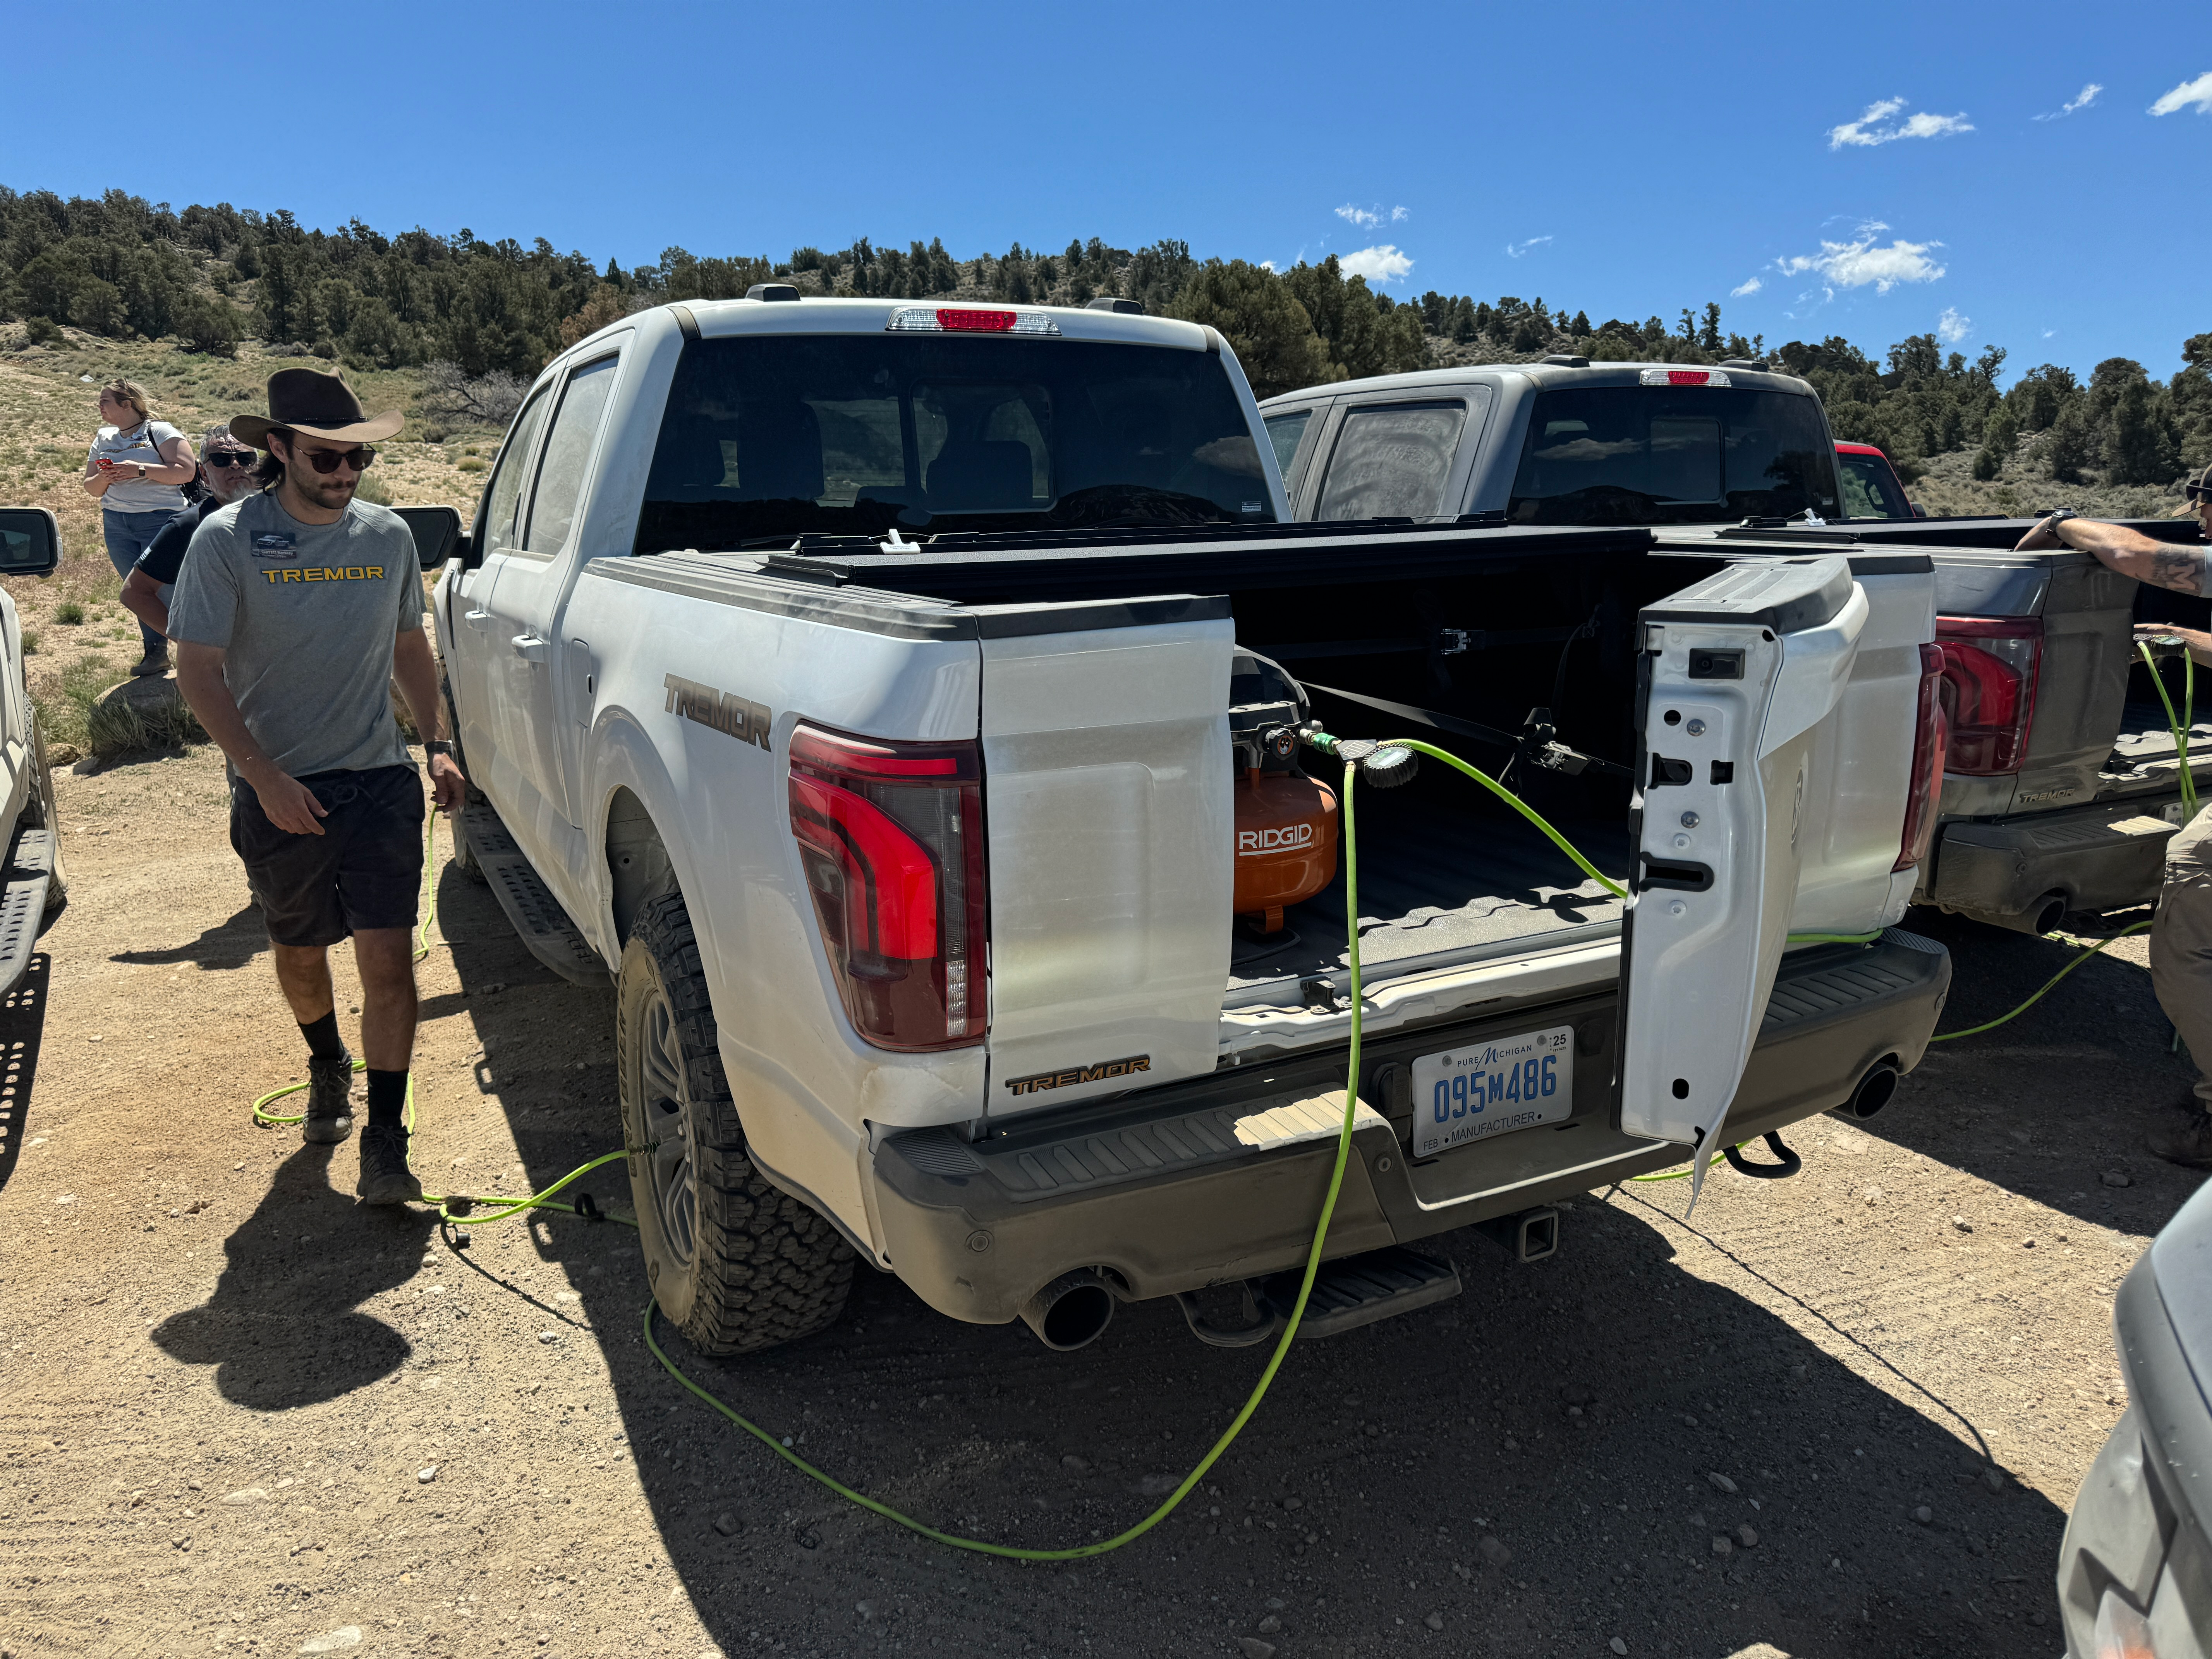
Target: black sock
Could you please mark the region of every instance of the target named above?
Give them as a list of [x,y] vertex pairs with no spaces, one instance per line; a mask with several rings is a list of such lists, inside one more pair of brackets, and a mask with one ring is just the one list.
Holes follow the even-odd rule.
[[380,1127],[403,1127],[404,1102],[409,1075],[407,1071],[387,1071],[373,1068],[367,1069],[368,1126],[373,1128]]
[[340,1034],[334,1009],[313,1022],[301,1024],[301,1030],[314,1058],[321,1060],[346,1059],[348,1052]]

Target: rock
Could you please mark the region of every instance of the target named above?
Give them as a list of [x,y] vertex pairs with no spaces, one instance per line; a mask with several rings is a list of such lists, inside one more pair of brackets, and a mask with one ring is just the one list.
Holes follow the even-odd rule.
[[428,1485],[434,1480],[439,1471],[439,1466],[432,1465],[419,1468],[416,1478],[419,1483]]
[[551,1331],[546,1331],[539,1333],[538,1340],[543,1344],[552,1344],[560,1340],[559,1333]]
[[1925,1504],[1916,1508],[1912,1513],[1914,1521],[1924,1526],[1932,1523],[1934,1517],[1932,1509]]
[[1617,1635],[1610,1638],[1607,1645],[1612,1652],[1617,1656],[1626,1656],[1629,1650],[1623,1638]]
[[1494,1536],[1485,1534],[1478,1540],[1476,1548],[1490,1565],[1503,1568],[1513,1559],[1512,1552]]
[[57,744],[49,751],[49,764],[73,765],[83,758],[82,751],[76,745],[70,744]]
[[1960,1233],[1972,1233],[1974,1230],[1972,1224],[1963,1215],[1955,1215],[1950,1218],[1952,1225]]
[[1180,1483],[1180,1478],[1171,1474],[1157,1473],[1143,1475],[1137,1485],[1140,1495],[1147,1497],[1162,1496],[1172,1492]]
[[1711,1538],[1711,1552],[1715,1556],[1726,1558],[1733,1553],[1734,1546],[1730,1539],[1724,1535],[1716,1535]]
[[715,1531],[725,1536],[734,1536],[742,1530],[742,1525],[732,1513],[726,1511],[716,1516],[712,1524]]
[[268,1500],[270,1495],[266,1490],[257,1486],[241,1490],[225,1496],[221,1501],[226,1504],[244,1505]]
[[345,1650],[358,1647],[363,1640],[363,1632],[358,1626],[347,1626],[310,1638],[296,1650],[302,1655],[319,1654]]
[[1295,1496],[1284,1498],[1282,1507],[1286,1511],[1297,1511],[1303,1507],[1303,1499]]
[[2108,1170],[2102,1173],[2100,1177],[2101,1184],[2109,1188],[2124,1188],[2132,1186],[2131,1177],[2124,1172],[2117,1170]]
[[1270,1613],[1264,1616],[1259,1622],[1256,1627],[1261,1634],[1272,1636],[1279,1633],[1283,1628],[1283,1622],[1279,1615]]
[[1719,1492],[1729,1495],[1735,1495],[1738,1489],[1735,1483],[1729,1478],[1717,1472],[1710,1472],[1706,1477],[1710,1485]]
[[1755,1529],[1747,1523],[1737,1526],[1735,1532],[1736,1540],[1741,1547],[1747,1548],[1756,1547],[1759,1540]]
[[1441,1632],[1444,1627],[1444,1620],[1440,1612],[1432,1612],[1425,1617],[1424,1622],[1427,1628],[1434,1632]]
[[2001,1473],[1994,1468],[1983,1471],[1980,1479],[1992,1493],[2000,1493],[2003,1491],[2004,1477]]
[[1266,1600],[1265,1607],[1270,1612],[1278,1613],[1286,1610],[1288,1604],[1284,1599],[1278,1597],[1270,1597]]
[[1276,1650],[1273,1645],[1253,1637],[1238,1638],[1239,1648],[1245,1659],[1274,1659]]
[[1091,1471],[1091,1466],[1089,1461],[1078,1455],[1069,1453],[1061,1458],[1061,1467],[1070,1473],[1079,1475],[1086,1475]]

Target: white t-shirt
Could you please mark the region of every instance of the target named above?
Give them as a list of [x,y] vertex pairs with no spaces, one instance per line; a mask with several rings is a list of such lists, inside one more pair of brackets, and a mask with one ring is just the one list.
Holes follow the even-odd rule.
[[[91,459],[106,459],[124,467],[134,464],[149,466],[165,465],[159,448],[181,435],[176,428],[161,421],[148,420],[126,429],[102,425],[89,450]],[[132,477],[112,483],[101,499],[105,509],[125,513],[179,512],[186,505],[179,486]]]

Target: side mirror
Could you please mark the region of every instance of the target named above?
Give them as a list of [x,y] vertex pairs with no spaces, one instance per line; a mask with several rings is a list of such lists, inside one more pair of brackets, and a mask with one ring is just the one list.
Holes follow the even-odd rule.
[[62,550],[60,531],[56,515],[49,509],[31,507],[0,508],[0,575],[50,575],[58,566]]
[[462,537],[460,515],[456,508],[448,506],[398,507],[391,509],[406,521],[416,542],[419,568],[424,574],[440,571],[449,559],[458,555]]

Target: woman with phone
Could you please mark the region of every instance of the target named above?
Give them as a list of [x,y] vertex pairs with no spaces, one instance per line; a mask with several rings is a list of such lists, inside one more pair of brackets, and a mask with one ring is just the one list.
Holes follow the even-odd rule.
[[[102,501],[105,544],[119,577],[127,578],[143,551],[186,504],[181,488],[195,477],[198,465],[190,443],[175,427],[151,417],[145,391],[131,380],[118,378],[100,388],[99,408],[102,423],[90,447],[82,482],[88,494]],[[141,621],[143,659],[167,659],[167,641]]]

